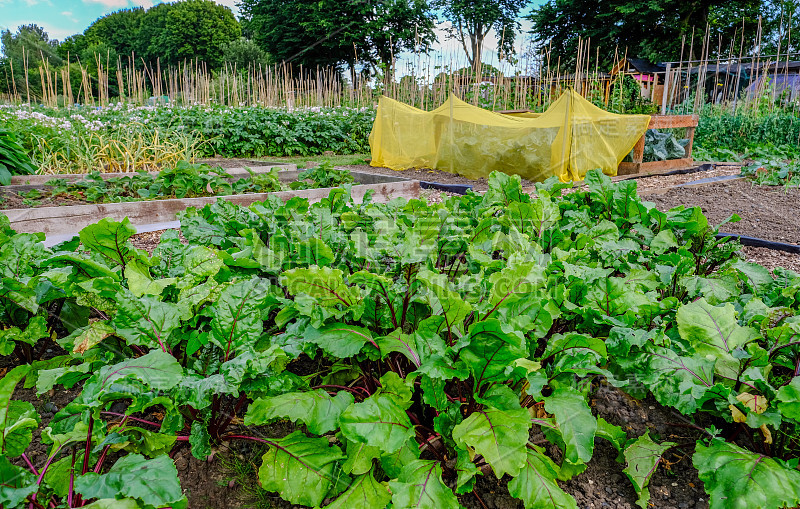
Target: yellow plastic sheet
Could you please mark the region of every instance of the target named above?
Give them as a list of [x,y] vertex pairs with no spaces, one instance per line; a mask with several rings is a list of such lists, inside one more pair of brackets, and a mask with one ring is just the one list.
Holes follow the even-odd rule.
[[568,90],[543,113],[535,117],[499,114],[470,105],[452,96],[440,108],[427,112],[385,97],[381,97],[370,138],[372,166],[396,169],[433,168],[475,179],[488,176],[494,170],[517,175],[532,181],[542,181],[554,175],[563,181],[581,180],[588,170],[599,168],[608,175],[616,175],[619,164],[645,132],[650,120],[648,115],[621,115],[610,113],[596,107],[572,90]]

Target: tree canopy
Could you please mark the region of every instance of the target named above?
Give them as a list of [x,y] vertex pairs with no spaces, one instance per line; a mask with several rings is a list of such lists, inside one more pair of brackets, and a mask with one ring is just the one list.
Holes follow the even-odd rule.
[[610,0],[599,2],[592,0],[550,0],[533,11],[529,18],[533,24],[532,35],[541,48],[547,47],[551,52],[551,62],[560,59],[562,65],[571,65],[575,62],[579,38],[590,41],[593,55],[599,47],[600,67],[608,67],[617,52],[622,59],[625,55],[657,61],[680,59],[683,40],[684,58],[688,58],[693,34],[695,51],[700,48],[708,25],[711,41],[721,41],[722,50],[727,54],[728,46],[733,39],[739,39],[744,29],[745,44],[753,44],[763,0],[731,0],[725,3],[714,0],[700,0],[689,2],[682,0]]
[[496,33],[498,41],[497,51],[503,56],[508,56],[514,53],[514,42],[519,26],[518,20],[521,12],[528,4],[528,0],[437,0],[437,7],[442,9],[445,19],[451,22],[450,36],[460,42],[467,56],[470,65],[475,68],[480,61],[485,39],[492,30]]
[[357,63],[373,66],[379,64],[390,65],[394,54],[417,47],[424,52],[435,39],[433,18],[429,6],[425,0],[245,0],[239,2],[244,30],[261,48],[268,52],[279,62],[285,62],[312,68],[327,66],[354,68]]
[[[63,61],[57,50],[58,41],[50,39],[46,31],[41,27],[35,24],[19,26],[16,32],[5,30],[0,33],[0,40],[4,57],[0,59],[0,89],[9,91],[16,90],[21,92],[27,90],[25,68],[35,71],[44,60],[50,66],[59,66]],[[37,73],[29,72],[28,85],[32,86],[34,90],[40,86],[40,80]]]
[[229,8],[218,4],[211,0],[185,0],[177,3],[161,3],[147,10],[140,8],[118,10],[100,18],[90,25],[83,33],[68,37],[58,50],[63,59],[69,55],[70,61],[85,60],[90,50],[102,49],[103,58],[112,52],[122,58],[134,56],[137,66],[143,61],[150,64],[160,61],[162,65],[174,65],[185,60],[200,60],[213,69],[219,69],[223,62],[224,48],[241,37],[241,27]]

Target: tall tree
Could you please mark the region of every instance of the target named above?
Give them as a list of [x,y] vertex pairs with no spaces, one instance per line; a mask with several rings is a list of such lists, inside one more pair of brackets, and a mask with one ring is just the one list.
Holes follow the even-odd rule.
[[[32,24],[19,26],[16,32],[5,30],[0,33],[0,40],[4,57],[0,61],[0,80],[2,80],[2,92],[9,93],[15,90],[24,95],[29,92],[34,96],[39,95],[41,85],[38,71],[38,67],[44,62],[52,66],[59,66],[63,61],[57,51],[58,41],[50,39],[46,31],[38,25]],[[25,71],[26,66],[29,70],[27,81]]]
[[484,48],[484,41],[490,32],[494,31],[498,41],[497,49],[500,55],[507,57],[514,53],[514,42],[519,26],[518,17],[527,4],[527,0],[437,0],[437,5],[442,11],[446,20],[450,22],[449,35],[460,42],[473,69],[477,68],[481,60],[481,55]]
[[137,38],[145,12],[142,7],[130,9],[121,9],[98,19],[87,28],[84,32],[88,45],[106,44],[120,55],[129,55],[136,50]]
[[172,4],[166,16],[163,52],[167,63],[174,64],[186,60],[196,59],[207,64],[211,69],[219,69],[223,62],[223,47],[241,37],[241,27],[230,9],[211,0],[186,0]]
[[352,68],[358,63],[373,66],[381,63],[389,67],[393,56],[405,50],[416,49],[426,51],[435,39],[433,18],[426,0],[240,0],[239,5],[242,14],[244,31],[263,49],[274,57],[276,61],[302,65],[308,68],[346,66]]
[[224,62],[235,67],[240,70],[246,71],[250,65],[257,67],[271,64],[271,57],[266,53],[251,40],[241,36],[240,38],[227,44],[223,48],[223,56]]
[[745,44],[752,44],[763,0],[730,0],[726,3],[715,0],[698,0],[690,2],[683,0],[611,0],[600,2],[593,0],[550,0],[533,11],[529,17],[533,25],[532,33],[540,49],[548,48],[552,63],[559,61],[566,67],[574,65],[580,39],[590,40],[593,55],[599,54],[602,68],[610,65],[616,53],[653,61],[676,60],[681,56],[682,43],[685,39],[684,54],[686,59],[694,35],[694,57],[696,58],[708,25],[713,45],[711,54],[716,53],[719,39],[726,55],[731,39],[737,37],[737,46],[744,30]]
[[169,13],[173,7],[173,4],[165,3],[160,3],[147,10],[142,18],[140,28],[135,37],[136,41],[134,45],[138,62],[154,62],[158,59],[164,57],[164,46],[166,42],[166,32],[167,18]]

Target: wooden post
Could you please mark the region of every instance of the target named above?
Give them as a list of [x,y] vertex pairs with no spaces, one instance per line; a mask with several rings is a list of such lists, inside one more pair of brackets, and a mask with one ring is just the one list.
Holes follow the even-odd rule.
[[663,93],[662,94],[661,115],[665,115],[667,106],[667,98],[669,94],[670,78],[671,67],[671,63],[668,63],[666,69],[665,76]]
[[685,148],[685,158],[692,159],[692,154],[693,142],[696,126],[691,126],[687,128],[687,132],[688,142]]

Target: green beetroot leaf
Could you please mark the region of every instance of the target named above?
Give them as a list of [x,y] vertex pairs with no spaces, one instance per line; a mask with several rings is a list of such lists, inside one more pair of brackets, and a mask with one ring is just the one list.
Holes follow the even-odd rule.
[[583,395],[571,387],[559,387],[553,391],[551,396],[545,398],[545,410],[549,413],[553,414],[565,446],[565,461],[575,465],[589,462],[593,454],[595,436],[597,429],[597,422],[587,404]]
[[33,346],[41,339],[49,337],[46,320],[45,316],[37,315],[31,318],[27,326],[23,331],[17,327],[11,327],[4,330],[0,330],[0,355],[8,355],[12,353],[16,345],[16,342],[22,342]]
[[471,460],[469,451],[461,449],[457,451],[456,472],[457,470],[456,489],[456,494],[464,494],[472,491],[476,481],[476,476],[483,474],[480,468]]
[[501,478],[506,473],[514,476],[518,474],[524,465],[525,459],[525,450],[531,425],[530,416],[527,409],[513,408],[502,410],[488,406],[472,414],[453,429],[452,435],[455,442],[458,446],[471,449],[482,456],[492,468],[497,478]]
[[392,492],[392,504],[394,509],[457,509],[459,505],[455,495],[442,481],[442,470],[437,461],[427,460],[414,460],[405,466],[396,481],[390,481],[389,486]]
[[125,266],[124,275],[127,281],[129,290],[137,297],[148,295],[158,296],[162,294],[165,288],[177,282],[177,278],[152,279],[149,266],[137,261],[132,261]]
[[710,356],[717,359],[716,370],[721,375],[735,379],[738,374],[738,362],[732,355],[734,350],[743,348],[747,343],[759,337],[758,333],[754,329],[740,326],[737,321],[734,307],[730,302],[720,306],[712,306],[703,297],[696,301],[682,306],[678,310],[676,319],[681,337],[689,341],[698,353],[703,356]]
[[337,463],[345,457],[339,448],[331,445],[327,437],[311,438],[306,436],[301,432],[297,431],[281,439],[270,439],[266,442],[270,449],[262,456],[262,463],[258,473],[260,484],[265,490],[280,493],[282,498],[292,503],[315,507],[320,505],[334,485],[340,483],[341,479],[337,475]]
[[245,425],[264,425],[276,419],[288,419],[294,422],[300,421],[305,424],[310,432],[319,435],[323,434],[338,428],[339,418],[343,411],[355,401],[350,393],[342,391],[331,397],[324,389],[319,389],[309,392],[294,392],[272,397],[257,398],[249,407],[244,419]]
[[488,279],[492,286],[487,299],[481,306],[481,315],[484,320],[491,317],[497,318],[493,313],[502,312],[504,307],[513,307],[519,300],[539,290],[546,282],[544,267],[531,262],[526,262],[508,266],[490,275]]
[[315,299],[316,304],[327,307],[343,306],[349,307],[358,303],[360,299],[360,293],[358,288],[347,286],[344,282],[342,270],[326,267],[312,266],[308,268],[298,268],[285,271],[280,278],[281,283],[285,286],[291,295],[305,294]]
[[633,484],[638,496],[637,503],[643,509],[647,509],[650,496],[648,487],[649,481],[661,460],[664,452],[676,444],[671,442],[656,443],[651,440],[649,433],[645,433],[625,449],[624,454],[627,464],[624,470]]
[[761,454],[750,452],[733,444],[716,439],[708,446],[698,443],[692,459],[706,490],[709,495],[710,509],[768,509],[797,506],[800,502],[800,471],[787,468],[770,458]]
[[508,488],[511,495],[522,500],[526,509],[577,509],[576,501],[572,496],[564,492],[556,482],[559,469],[552,460],[543,454],[539,448],[527,449],[525,464],[520,473],[509,482]]
[[85,393],[91,385],[91,389],[100,392],[108,389],[115,382],[121,379],[130,377],[139,380],[153,389],[160,390],[168,390],[178,385],[183,376],[183,369],[173,356],[158,350],[154,350],[140,357],[129,359],[114,365],[102,367],[98,373],[87,383]]
[[37,313],[39,310],[35,288],[28,286],[27,284],[11,278],[2,278],[0,281],[0,300],[12,303],[32,313]]
[[342,413],[339,420],[342,434],[351,441],[377,447],[386,453],[392,453],[403,447],[407,440],[415,436],[415,432],[406,410],[410,402],[402,405],[398,403],[396,398],[391,395],[383,394],[376,394],[366,399],[362,402],[353,404]]
[[225,361],[241,350],[251,350],[253,345],[259,338],[263,330],[262,309],[269,294],[271,285],[265,280],[253,278],[232,284],[224,289],[215,303],[215,313],[211,323],[211,341],[225,352]]
[[322,327],[318,329],[310,326],[306,330],[304,336],[305,340],[317,345],[330,355],[340,358],[348,358],[354,356],[359,353],[364,346],[368,343],[376,345],[369,330],[364,328],[340,323],[334,323]]
[[793,378],[790,383],[780,388],[777,395],[778,404],[778,408],[784,417],[790,419],[800,422],[800,376]]
[[343,470],[348,474],[359,475],[369,472],[372,468],[374,459],[379,459],[381,456],[381,449],[361,443],[353,442],[349,440],[345,439],[346,445],[346,459],[342,466]]
[[463,328],[464,319],[469,315],[472,310],[472,305],[466,301],[456,292],[450,289],[448,279],[442,274],[434,273],[427,270],[422,270],[417,276],[418,280],[422,281],[428,290],[426,298],[428,304],[431,308],[433,315],[440,315],[444,317],[444,326],[450,336],[456,331],[460,332]]
[[14,368],[5,375],[0,381],[0,440],[0,451],[4,457],[17,457],[23,453],[32,440],[32,430],[39,425],[39,417],[32,405],[28,402],[19,401],[11,399],[16,386],[28,373],[30,369],[30,365],[22,365]]
[[714,383],[714,373],[715,359],[711,359],[697,355],[689,356],[682,356],[667,348],[652,347],[652,351],[643,354],[648,360],[646,370],[640,373],[640,379],[652,392],[657,401],[663,405],[673,407],[687,415],[691,414],[701,406],[705,398],[711,398],[718,388]]
[[392,352],[397,352],[403,355],[418,368],[421,363],[421,355],[417,346],[416,338],[416,334],[404,334],[401,329],[397,329],[386,336],[375,338],[375,342],[380,351],[381,357],[383,358]]
[[527,357],[527,350],[523,342],[519,337],[503,332],[500,322],[494,318],[473,324],[469,330],[469,344],[459,351],[459,356],[467,365],[474,378],[477,387],[488,382],[498,382],[507,380],[506,369],[518,359]]
[[389,478],[395,478],[401,475],[403,468],[420,457],[420,450],[419,445],[415,438],[409,438],[397,451],[390,453],[383,453],[380,458],[380,463],[383,470]]
[[32,494],[37,492],[39,487],[36,483],[36,477],[26,469],[12,464],[5,456],[0,456],[0,506],[7,508],[25,507],[22,502]]
[[84,228],[79,234],[82,244],[91,250],[98,253],[113,263],[124,267],[130,260],[138,255],[137,250],[128,244],[128,239],[137,232],[127,217],[121,223],[109,218],[104,218],[97,222]]
[[173,508],[186,507],[186,500],[182,492],[174,463],[166,454],[150,460],[139,454],[130,454],[120,458],[104,475],[92,472],[76,477],[74,483],[75,491],[83,495],[85,499],[113,499],[120,495],[136,499],[153,507],[173,506]]
[[139,503],[134,499],[128,498],[123,499],[101,499],[85,506],[84,509],[139,509],[140,507]]
[[171,333],[180,326],[180,308],[175,304],[164,302],[153,296],[136,297],[129,290],[125,289],[117,295],[118,311],[112,322],[117,332],[128,344],[145,346],[149,348],[157,348],[166,351],[167,347],[172,344]]
[[387,487],[375,480],[371,471],[355,478],[345,492],[330,504],[324,507],[327,509],[353,509],[357,508],[370,509],[384,509],[392,499],[392,495],[388,492]]

